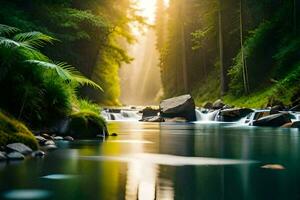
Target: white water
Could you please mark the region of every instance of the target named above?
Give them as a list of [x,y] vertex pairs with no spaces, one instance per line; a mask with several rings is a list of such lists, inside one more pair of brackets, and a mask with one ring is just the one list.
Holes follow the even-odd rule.
[[210,121],[217,121],[217,117],[219,112],[221,111],[218,110],[212,111],[205,113],[197,109],[195,111],[196,113],[196,117],[197,121],[209,122]]
[[101,112],[101,115],[108,121],[139,121],[141,118],[142,117],[141,114],[139,114],[137,110],[120,110],[120,112],[110,112],[107,110],[105,110]]
[[[122,109],[118,111],[103,110],[101,114],[106,120],[111,121],[138,121],[142,118],[142,114],[137,110],[129,109]],[[196,120],[195,123],[222,123],[219,118],[219,114],[220,110],[216,110],[212,111],[203,110],[195,109],[197,122]],[[240,119],[234,122],[230,122],[240,126],[247,125],[251,124],[256,117],[257,113],[262,112],[268,112],[268,110],[255,110],[255,111],[251,113],[247,116]],[[290,120],[292,121],[300,121],[300,112],[288,112],[294,117]]]

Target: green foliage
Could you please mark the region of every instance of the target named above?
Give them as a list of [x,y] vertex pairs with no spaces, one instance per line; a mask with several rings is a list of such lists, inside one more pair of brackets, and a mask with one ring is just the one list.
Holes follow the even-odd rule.
[[[47,43],[51,43],[54,39],[51,37],[38,32],[29,32],[27,33],[20,33],[12,37],[14,39],[8,39],[4,37],[0,39],[0,57],[4,59],[0,62],[2,71],[4,72],[0,78],[0,93],[6,94],[6,98],[0,98],[0,107],[11,113],[15,116],[29,122],[34,126],[39,126],[51,123],[51,121],[66,116],[71,113],[72,107],[72,102],[77,98],[75,94],[77,86],[88,85],[101,90],[103,89],[97,84],[81,75],[76,69],[64,63],[55,63],[41,53],[37,48],[42,47]],[[7,42],[1,42],[7,39],[12,45],[7,45]],[[2,30],[8,26],[3,26]],[[13,28],[8,27],[8,31]]]
[[[116,104],[119,96],[119,88],[118,73],[106,74],[106,77],[115,81],[106,82],[100,74],[103,71],[109,71],[112,66],[99,64],[108,62],[113,64],[117,71],[123,62],[130,62],[132,59],[127,55],[125,47],[127,42],[132,43],[134,39],[128,23],[135,22],[142,23],[143,19],[136,14],[136,10],[130,7],[130,0],[106,1],[93,0],[81,1],[59,0],[31,1],[26,3],[19,1],[14,1],[4,0],[0,8],[0,23],[12,25],[29,32],[36,30],[47,34],[60,40],[55,46],[49,46],[43,47],[43,52],[55,60],[63,60],[75,67],[85,76],[93,79],[97,84],[110,91],[115,90],[108,93],[111,95],[104,95],[95,90],[90,90],[86,89],[80,90],[81,95],[85,97],[93,97],[99,102],[103,103],[108,102]],[[81,76],[77,76],[77,81],[86,85],[96,86],[95,84],[82,78]],[[29,60],[39,60],[49,62],[46,58],[26,58]]]
[[95,114],[99,114],[101,110],[101,109],[97,104],[93,103],[89,100],[85,99],[79,99],[77,102],[78,106],[80,111],[85,111],[94,112]]
[[103,90],[99,85],[83,76],[80,72],[73,67],[65,63],[61,62],[53,63],[55,62],[48,61],[48,62],[37,60],[27,60],[24,62],[26,62],[33,65],[37,65],[37,66],[51,69],[55,70],[55,71],[59,77],[65,81],[72,81],[82,86],[86,85],[91,86],[100,90],[100,91],[104,91]]
[[19,142],[23,143],[27,145],[33,149],[37,149],[38,145],[36,140],[33,135],[24,124],[10,117],[9,117],[1,112],[0,113],[0,146],[4,146],[10,143],[14,143]]
[[225,97],[225,102],[229,104],[238,106],[243,107],[262,108],[266,107],[269,102],[272,101],[276,100],[277,101],[282,102],[287,105],[289,105],[292,103],[291,100],[294,95],[296,95],[300,88],[300,66],[299,64],[294,67],[294,70],[289,73],[282,79],[270,87],[254,92],[249,95],[245,95],[237,97],[238,96],[232,95],[230,94]]

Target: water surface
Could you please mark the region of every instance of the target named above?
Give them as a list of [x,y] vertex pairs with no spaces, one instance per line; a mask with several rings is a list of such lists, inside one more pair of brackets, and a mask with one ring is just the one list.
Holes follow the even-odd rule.
[[[176,123],[164,123],[112,122],[109,125],[110,132],[116,132],[120,135],[105,142],[89,140],[59,143],[60,149],[50,153],[43,159],[28,159],[24,162],[0,165],[0,199],[23,199],[27,196],[31,199],[53,199],[57,200],[70,199],[78,200],[82,199],[104,199],[110,200],[127,199],[131,200],[142,199],[207,199],[211,200],[226,199],[230,200],[251,199],[300,199],[300,139],[298,129],[266,128],[258,128],[222,123],[200,123],[196,124]],[[286,170],[279,170],[262,169],[261,166],[267,164],[282,164]]]

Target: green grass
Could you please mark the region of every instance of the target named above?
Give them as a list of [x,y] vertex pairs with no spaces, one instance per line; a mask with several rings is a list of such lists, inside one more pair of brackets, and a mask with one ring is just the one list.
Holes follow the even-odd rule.
[[214,102],[215,100],[220,98],[220,82],[218,76],[214,74],[211,74],[210,76],[197,87],[192,91],[192,95],[194,99],[197,106],[201,106],[206,102]]
[[0,146],[4,146],[10,143],[16,143],[18,142],[23,143],[28,146],[35,150],[36,149],[38,148],[38,144],[35,138],[29,129],[22,123],[0,112]]

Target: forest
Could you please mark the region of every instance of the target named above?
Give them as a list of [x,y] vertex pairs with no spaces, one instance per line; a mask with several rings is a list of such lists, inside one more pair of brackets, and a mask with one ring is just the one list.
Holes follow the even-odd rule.
[[185,93],[192,93],[199,106],[208,101],[212,101],[222,97],[228,104],[259,108],[278,102],[288,105],[299,96],[300,64],[300,36],[299,32],[300,26],[300,2],[296,0],[289,0],[285,1],[279,0],[171,0],[168,8],[164,5],[163,0],[159,0],[157,10],[157,47],[160,52],[160,65],[165,96],[169,97]]
[[0,0],[0,199],[46,199],[60,200],[105,199],[109,200],[206,199],[238,200],[243,199],[299,199],[300,169],[300,0],[25,0]]
[[113,105],[120,105],[118,98],[120,94],[118,71],[121,63],[129,63],[132,59],[125,50],[125,46],[135,41],[128,23],[143,23],[143,18],[137,15],[135,8],[131,6],[129,0],[123,0],[116,2],[105,0],[89,0],[84,2],[75,0],[48,0],[44,1],[30,0],[25,2],[18,0],[1,1],[0,14],[0,88],[1,98],[0,102],[1,116],[1,137],[0,141],[2,145],[16,141],[22,140],[33,148],[38,147],[29,130],[19,129],[23,122],[33,131],[47,130],[51,132],[59,121],[66,118],[71,118],[76,129],[72,127],[68,132],[82,132],[77,129],[87,127],[88,123],[105,130],[105,120],[99,115],[100,107],[96,104]]

